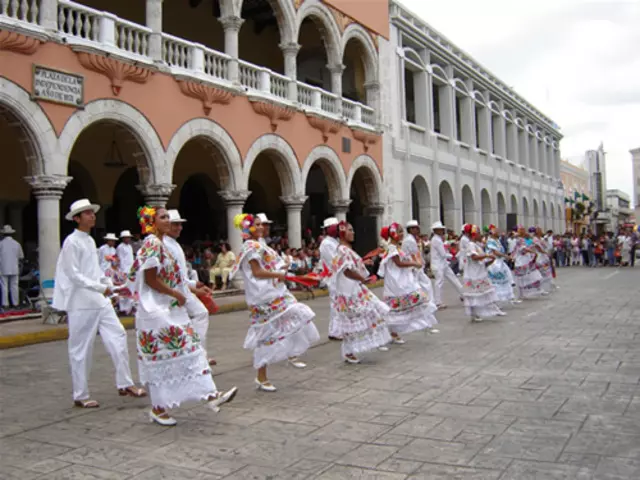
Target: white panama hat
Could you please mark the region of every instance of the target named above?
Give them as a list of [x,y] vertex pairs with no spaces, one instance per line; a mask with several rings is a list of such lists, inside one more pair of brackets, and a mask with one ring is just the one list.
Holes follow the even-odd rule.
[[182,218],[180,215],[179,211],[175,209],[171,209],[173,210],[168,210],[169,219],[171,223],[186,223],[187,221],[188,220]]
[[269,219],[265,213],[259,213],[255,216],[260,219],[263,224],[271,224],[274,223],[270,220]]
[[114,233],[107,233],[104,238],[104,240],[106,240],[117,241],[118,239]]
[[442,229],[442,230],[446,230],[445,224],[444,226],[441,221],[438,221],[431,225],[431,230]]
[[71,204],[69,211],[65,216],[65,220],[72,221],[73,217],[87,210],[92,210],[95,214],[100,210],[100,206],[96,204],[92,204],[89,200],[85,198],[76,201]]
[[123,230],[124,231],[121,231],[120,236],[121,240],[123,238],[132,238],[133,236],[130,232],[129,230]]
[[410,228],[417,227],[419,228],[420,226],[418,221],[414,219],[413,219],[406,223],[406,228]]
[[12,234],[16,232],[12,227],[12,226],[7,224],[3,226],[2,230],[0,230],[0,234],[7,235],[8,235]]
[[327,228],[334,225],[338,225],[340,223],[338,219],[335,217],[329,217],[325,219],[323,223],[322,228]]

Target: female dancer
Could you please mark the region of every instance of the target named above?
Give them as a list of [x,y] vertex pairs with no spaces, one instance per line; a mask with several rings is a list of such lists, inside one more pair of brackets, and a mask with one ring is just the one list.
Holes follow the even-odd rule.
[[184,305],[186,301],[181,273],[177,262],[165,247],[163,239],[171,227],[168,211],[164,208],[143,207],[139,209],[138,216],[143,234],[149,234],[138,251],[128,279],[138,297],[138,306],[136,314],[137,347],[139,371],[141,382],[148,385],[152,406],[150,420],[164,426],[173,426],[178,422],[168,414],[168,409],[179,406],[182,402],[206,400],[213,410],[217,411],[220,405],[233,399],[237,392],[236,386],[226,392],[217,391],[205,353],[200,343],[200,339],[193,326]]
[[513,286],[515,285],[513,276],[510,269],[505,260],[508,258],[503,246],[499,240],[497,228],[493,225],[489,225],[489,237],[486,243],[486,251],[496,259],[488,268],[488,272],[489,278],[496,290],[496,294],[499,302],[510,302],[514,304],[521,303],[521,301],[515,298]]
[[541,228],[537,227],[532,227],[528,230],[533,236],[533,247],[537,254],[536,265],[542,277],[541,285],[542,293],[544,295],[548,295],[553,289],[553,274],[550,255],[547,253],[546,243],[543,239],[543,233]]
[[330,226],[327,230],[327,234],[340,240],[340,244],[332,261],[330,282],[335,293],[331,300],[333,309],[335,313],[336,332],[343,338],[342,345],[342,356],[347,363],[356,364],[361,362],[356,355],[368,351],[384,346],[390,342],[391,338],[388,327],[384,319],[389,314],[390,308],[384,303],[364,285],[369,274],[361,258],[351,247],[354,237],[354,231],[351,225],[343,221],[336,225]]
[[381,237],[389,242],[389,247],[380,264],[378,274],[384,278],[384,299],[391,310],[387,317],[393,343],[398,344],[406,343],[399,335],[432,328],[437,322],[433,314],[438,308],[431,302],[426,292],[419,284],[413,269],[422,269],[422,263],[413,259],[399,249],[404,237],[404,232],[401,225],[394,223],[381,229]]
[[319,340],[319,334],[312,320],[316,314],[306,305],[298,302],[286,287],[286,271],[281,270],[281,259],[258,240],[262,237],[263,229],[261,218],[246,214],[238,214],[234,220],[235,227],[241,230],[244,242],[242,251],[229,275],[230,281],[239,271],[244,279],[246,301],[249,306],[251,324],[244,342],[244,349],[253,350],[253,364],[258,373],[255,382],[258,389],[267,392],[276,392],[276,387],[267,379],[267,366],[288,359],[295,367],[302,368],[306,365],[298,360],[298,356],[304,354],[314,342]]
[[491,265],[495,260],[494,256],[485,254],[479,242],[481,238],[480,228],[473,224],[469,230],[470,241],[466,248],[467,262],[463,277],[463,294],[466,313],[470,316],[473,322],[479,322],[483,321],[483,317],[504,316],[506,314],[500,310],[496,304],[498,298],[496,290],[489,279],[487,269],[487,265]]
[[516,228],[518,236],[514,250],[514,274],[516,286],[518,287],[520,299],[531,298],[542,295],[541,283],[542,277],[536,266],[536,251],[527,242],[528,238],[524,226],[520,225]]

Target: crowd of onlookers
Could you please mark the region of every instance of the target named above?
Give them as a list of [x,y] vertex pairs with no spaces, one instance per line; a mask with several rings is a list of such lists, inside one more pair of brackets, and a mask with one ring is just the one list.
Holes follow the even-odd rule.
[[589,233],[583,233],[579,235],[568,233],[554,237],[553,247],[556,265],[560,267],[581,266],[593,267],[602,266],[634,266],[636,254],[640,240],[638,233],[631,228],[621,228],[616,235],[612,231],[601,235]]

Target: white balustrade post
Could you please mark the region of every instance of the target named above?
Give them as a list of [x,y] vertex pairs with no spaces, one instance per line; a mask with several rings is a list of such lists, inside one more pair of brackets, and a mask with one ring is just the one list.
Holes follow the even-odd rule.
[[41,0],[40,4],[39,13],[39,25],[45,29],[49,31],[57,31],[58,27],[58,0]]
[[284,65],[285,75],[289,78],[288,89],[288,99],[293,102],[297,102],[297,55],[301,46],[293,41],[289,43],[283,43],[279,45],[284,55]]
[[116,21],[117,17],[111,14],[106,12],[102,12],[99,21],[99,31],[98,40],[100,44],[116,48],[115,47],[116,45]]
[[204,47],[199,44],[194,44],[190,49],[190,69],[196,73],[201,73],[202,75],[205,71],[205,64]]
[[327,65],[328,70],[331,72],[331,92],[337,96],[340,101],[336,105],[336,114],[341,116],[342,110],[342,88],[343,74],[345,66],[341,64],[337,64],[335,65]]
[[357,123],[362,123],[362,109],[360,104],[356,104],[354,107],[354,116],[353,121]]
[[146,26],[151,29],[151,33],[149,37],[149,55],[152,60],[157,63],[161,63],[163,61],[162,48],[162,34],[163,0],[146,0]]
[[225,52],[230,58],[228,66],[228,80],[236,84],[240,84],[238,59],[239,51],[239,46],[238,37],[240,28],[244,21],[242,18],[235,16],[227,16],[219,18],[219,20],[223,27],[224,31]]
[[[54,280],[57,260],[60,250],[60,202],[63,192],[71,177],[59,175],[40,175],[25,178],[32,188],[37,201],[38,235],[38,261],[41,286],[43,282]],[[54,291],[49,287],[42,289],[46,299],[51,299]]]
[[271,86],[270,82],[271,82],[270,72],[267,70],[260,70],[259,73],[259,90],[265,93],[270,94],[271,90]]

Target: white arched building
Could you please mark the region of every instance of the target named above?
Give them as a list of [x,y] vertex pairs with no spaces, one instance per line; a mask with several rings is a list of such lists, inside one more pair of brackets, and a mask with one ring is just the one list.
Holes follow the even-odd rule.
[[442,35],[402,6],[392,1],[390,7],[390,40],[379,45],[382,123],[384,127],[384,196],[388,206],[385,219],[405,222],[414,217],[425,227],[438,220],[458,231],[463,223],[494,224],[503,230],[515,224],[537,225],[545,229],[561,230],[564,226],[563,194],[559,176],[561,132],[553,122]]

